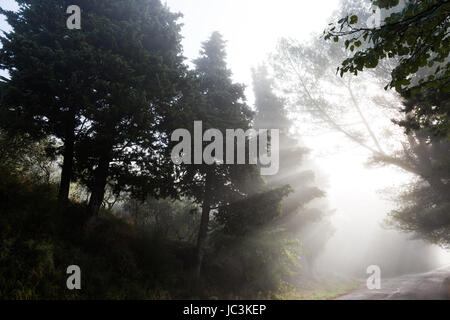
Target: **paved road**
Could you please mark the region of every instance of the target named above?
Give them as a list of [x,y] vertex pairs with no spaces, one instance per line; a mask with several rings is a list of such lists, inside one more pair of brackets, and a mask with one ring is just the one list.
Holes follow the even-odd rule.
[[380,290],[359,289],[349,294],[340,297],[336,300],[445,300],[450,299],[448,289],[444,284],[444,280],[448,277],[450,277],[450,266],[441,268],[426,273],[406,275],[395,278],[387,279],[382,279]]

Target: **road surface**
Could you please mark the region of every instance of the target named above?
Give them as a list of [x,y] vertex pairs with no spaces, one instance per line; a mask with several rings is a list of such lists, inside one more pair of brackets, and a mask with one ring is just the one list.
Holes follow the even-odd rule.
[[450,299],[448,286],[444,284],[445,279],[450,277],[450,266],[441,268],[426,273],[406,275],[395,278],[387,279],[381,279],[381,290],[370,290],[366,288],[362,288],[340,297],[336,300],[446,300]]

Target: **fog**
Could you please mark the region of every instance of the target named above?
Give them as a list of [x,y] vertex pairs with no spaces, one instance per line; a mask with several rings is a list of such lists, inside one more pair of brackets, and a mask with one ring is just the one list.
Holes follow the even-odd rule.
[[[397,167],[370,164],[370,159],[380,150],[382,155],[395,155],[401,148],[405,137],[403,129],[391,122],[395,111],[376,109],[374,99],[379,97],[398,105],[402,102],[390,91],[384,91],[380,85],[375,83],[376,76],[358,77],[365,83],[357,82],[355,86],[356,99],[350,94],[358,110],[358,102],[364,115],[349,107],[341,96],[349,95],[331,80],[338,65],[332,65],[331,76],[325,76],[317,81],[319,88],[329,90],[323,95],[334,116],[344,123],[349,132],[368,131],[369,145],[348,138],[344,132],[314,123],[304,112],[306,100],[288,94],[287,85],[271,63],[282,38],[287,42],[297,44],[309,44],[308,49],[322,49],[314,44],[330,21],[334,21],[341,4],[340,0],[310,1],[286,0],[273,1],[269,0],[165,0],[171,11],[182,12],[184,54],[189,65],[193,67],[192,61],[198,57],[202,44],[215,31],[220,32],[226,41],[227,63],[233,74],[233,81],[246,84],[247,103],[255,109],[255,97],[252,85],[252,69],[267,64],[269,76],[274,79],[274,92],[286,100],[288,116],[292,122],[292,129],[285,141],[284,151],[289,148],[292,140],[297,141],[298,146],[309,150],[307,156],[298,167],[286,165],[288,169],[277,177],[283,183],[294,179],[292,187],[308,191],[310,176],[306,177],[307,182],[294,180],[304,172],[314,172],[314,186],[324,193],[305,205],[308,213],[316,211],[324,213],[323,221],[309,224],[301,231],[305,234],[301,240],[309,241],[309,250],[314,251],[317,244],[319,254],[306,263],[314,271],[304,272],[308,276],[333,275],[364,279],[369,266],[380,266],[383,277],[395,277],[406,274],[426,272],[450,264],[450,252],[426,241],[413,234],[402,233],[388,227],[386,220],[390,212],[396,209],[399,192],[417,177]],[[304,86],[314,90],[315,80],[310,70]],[[292,212],[303,206],[303,199],[293,199],[295,192],[284,204],[298,200],[299,205]],[[12,0],[3,0],[5,9],[17,8]],[[0,18],[0,30],[9,29],[4,20]],[[367,121],[377,137],[370,138]],[[191,218],[183,210],[179,209],[180,216]],[[268,179],[268,186],[273,187],[275,182]],[[211,208],[207,209],[205,216],[209,218]],[[280,160],[296,161],[294,154],[292,158]],[[208,228],[207,223],[204,229],[205,239]],[[220,265],[227,257],[227,251],[224,259],[215,264]],[[188,213],[197,212],[195,207]],[[310,60],[305,59],[307,67]],[[171,207],[167,211],[176,210]]]
[[[320,271],[357,276],[364,276],[369,265],[379,265],[385,276],[425,271],[450,263],[450,256],[448,252],[436,246],[428,244],[410,234],[403,234],[395,230],[389,230],[382,223],[395,204],[389,196],[395,196],[392,190],[400,187],[412,179],[412,175],[394,167],[374,168],[365,164],[371,155],[343,136],[326,130],[320,133],[304,130],[307,125],[299,119],[295,124],[296,138],[312,151],[309,156],[309,164],[316,172],[316,182],[326,191],[327,199],[310,206],[326,207],[335,230],[334,236],[329,240],[323,253],[318,260],[316,266]],[[316,2],[309,2],[290,0],[279,1],[275,4],[271,1],[252,0],[240,1],[198,0],[194,3],[181,0],[170,0],[166,2],[172,10],[184,12],[183,29],[185,54],[190,60],[197,57],[201,42],[205,40],[211,32],[216,30],[222,33],[227,41],[228,62],[235,80],[247,85],[247,97],[251,106],[254,101],[251,83],[251,69],[267,59],[275,49],[280,37],[291,38],[300,42],[309,39],[312,34],[320,34],[333,14],[339,7],[339,1],[331,0]],[[394,127],[389,118],[384,118],[384,123]]]
[[340,153],[327,157],[314,157],[316,162],[322,170],[328,173],[327,190],[329,205],[336,210],[332,216],[331,220],[336,229],[335,234],[328,243],[326,249],[319,259],[318,266],[322,271],[327,271],[362,276],[366,274],[366,268],[371,265],[379,265],[386,276],[427,271],[450,263],[449,253],[437,246],[431,245],[419,239],[415,239],[413,235],[400,233],[396,230],[390,230],[384,226],[383,221],[386,217],[388,212],[394,208],[394,204],[387,195],[394,189],[409,181],[412,176],[392,167],[372,169],[364,165],[367,155],[363,152],[352,152],[350,147],[350,151]]
[[[318,183],[326,192],[327,198],[319,206],[325,206],[332,214],[330,218],[335,229],[335,234],[328,242],[324,251],[317,262],[318,270],[364,276],[366,268],[370,265],[378,265],[389,275],[400,274],[427,270],[450,263],[450,255],[447,251],[428,244],[409,235],[386,229],[382,224],[388,212],[394,208],[394,203],[387,196],[390,188],[395,189],[412,179],[411,175],[393,167],[381,168],[371,168],[365,164],[370,154],[359,148],[339,134],[329,132],[305,134],[304,123],[300,121],[295,123],[297,136],[311,151],[309,157],[310,165],[316,172]],[[308,2],[293,0],[272,1],[264,0],[229,1],[215,0],[198,0],[194,2],[182,0],[168,0],[167,4],[172,9],[183,13],[183,44],[186,57],[191,60],[197,57],[201,43],[214,31],[220,31],[227,41],[228,63],[233,72],[233,80],[247,84],[246,94],[251,106],[254,101],[251,83],[251,68],[266,60],[270,53],[274,51],[279,38],[284,37],[301,41],[321,32],[334,11],[339,8],[339,0]],[[16,7],[13,1],[7,0],[4,6],[12,9]],[[5,31],[8,27],[2,18],[0,28]]]

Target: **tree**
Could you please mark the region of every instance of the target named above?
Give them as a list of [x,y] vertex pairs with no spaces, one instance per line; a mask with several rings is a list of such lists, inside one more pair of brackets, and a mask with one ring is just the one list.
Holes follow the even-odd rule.
[[[388,151],[379,138],[378,129],[368,118],[380,115],[367,113],[372,109],[380,109],[380,105],[387,100],[391,101],[394,105],[398,98],[384,94],[380,99],[379,92],[375,91],[375,95],[367,89],[369,84],[374,87],[378,86],[377,79],[371,75],[362,76],[357,78],[335,76],[335,66],[346,57],[346,52],[336,44],[323,42],[319,39],[314,39],[308,43],[299,43],[293,40],[282,39],[279,43],[276,54],[272,58],[272,64],[279,87],[286,94],[286,101],[294,115],[301,116],[302,123],[305,130],[312,129],[319,127],[329,129],[339,133],[355,144],[368,151],[375,156],[380,154],[387,155]],[[397,114],[386,107],[392,117]]]
[[[279,45],[277,54],[273,58],[273,64],[280,87],[286,94],[292,113],[303,116],[308,115],[302,123],[304,127],[308,127],[308,123],[314,123],[308,129],[313,129],[318,127],[330,129],[343,135],[355,144],[371,153],[370,162],[378,164],[382,163],[396,166],[406,171],[414,174],[426,180],[430,180],[431,176],[425,172],[405,155],[416,150],[413,143],[416,138],[413,132],[405,136],[401,130],[397,132],[391,125],[391,119],[398,123],[410,122],[410,118],[405,116],[404,111],[405,107],[397,94],[374,89],[380,86],[380,80],[384,79],[387,67],[375,73],[360,74],[357,78],[347,75],[340,77],[335,74],[335,68],[347,55],[346,51],[338,44],[315,40],[311,43],[301,44],[291,40],[282,39]],[[410,99],[406,106],[415,104],[414,99]],[[382,121],[387,122],[382,126],[376,123]],[[427,100],[428,105],[437,99]],[[437,102],[444,105],[444,99]],[[382,135],[390,139],[381,139]],[[375,121],[369,121],[370,117]]]
[[4,106],[7,114],[18,119],[19,126],[29,132],[44,136],[53,135],[64,141],[64,160],[60,192],[60,199],[66,199],[71,178],[74,155],[78,178],[88,186],[91,192],[89,207],[92,216],[96,216],[102,204],[106,183],[112,184],[116,192],[145,184],[148,192],[153,192],[150,186],[157,188],[157,182],[146,183],[155,179],[170,177],[169,168],[165,171],[163,163],[169,165],[169,160],[161,157],[164,140],[168,135],[163,131],[167,116],[175,107],[186,72],[181,53],[179,15],[170,12],[159,0],[113,1],[80,1],[76,3],[82,10],[82,30],[67,30],[66,25],[66,10],[70,3],[58,1],[43,2],[31,1],[20,1],[22,5],[20,13],[5,12],[15,31],[3,38],[2,65],[10,71]]
[[327,32],[325,38],[333,36],[336,43],[342,36],[345,40],[345,47],[353,51],[360,49],[350,57],[342,60],[341,77],[348,71],[362,77],[357,73],[365,68],[375,68],[373,74],[382,79],[386,78],[386,70],[392,69],[390,86],[395,87],[405,100],[397,106],[384,99],[378,99],[379,104],[399,111],[402,115],[393,121],[406,129],[406,141],[401,142],[402,148],[394,151],[392,156],[384,153],[375,154],[372,160],[374,164],[395,165],[415,174],[417,178],[405,188],[398,199],[398,208],[390,213],[388,224],[401,230],[414,233],[419,237],[444,246],[448,246],[448,209],[450,186],[448,178],[449,144],[444,135],[448,135],[449,112],[448,97],[449,93],[448,80],[448,43],[449,3],[445,1],[409,1],[403,6],[398,6],[399,1],[372,1],[380,8],[388,9],[384,25],[374,28],[355,28],[361,14],[353,15],[340,20],[341,27],[338,33],[333,25]]
[[[404,107],[403,112],[407,115],[405,119],[396,122],[401,126],[405,128],[407,133],[415,131],[427,130],[432,132],[435,135],[439,137],[445,132],[449,132],[448,110],[450,110],[450,92],[436,91],[430,88],[424,88],[422,91],[407,99]],[[438,109],[445,111],[441,114],[437,114],[432,111]]]
[[[448,93],[424,87],[421,92],[403,101],[397,93],[378,92],[374,90],[391,75],[388,73],[400,63],[398,59],[380,60],[377,68],[354,77],[345,73],[340,77],[335,74],[336,66],[347,59],[350,52],[338,43],[315,40],[308,44],[302,44],[287,40],[282,40],[275,58],[274,64],[281,87],[287,95],[293,112],[308,113],[317,125],[324,125],[342,134],[371,153],[370,165],[392,165],[414,174],[416,182],[411,184],[412,190],[403,194],[400,198],[398,210],[392,212],[390,224],[404,230],[415,232],[418,236],[438,242],[437,232],[430,236],[435,229],[426,226],[419,208],[425,206],[424,202],[414,204],[412,199],[422,193],[418,199],[427,199],[426,206],[444,208],[449,194],[447,177],[448,147],[446,140],[435,136],[436,131],[431,126],[437,123],[435,116],[418,118],[419,110],[431,110],[437,105],[446,106],[448,99]],[[374,120],[386,113],[394,122],[408,128],[407,132],[395,132],[391,125],[382,127]],[[358,12],[358,17],[365,17],[359,1],[348,1],[343,4],[341,15],[351,10]],[[440,230],[445,230],[447,223],[436,215],[428,214],[426,219],[434,219],[440,222]],[[424,196],[432,192],[436,195],[432,198]],[[359,121],[355,123],[355,115]],[[362,44],[362,49],[368,44]]]
[[[169,159],[162,157],[169,134],[166,130],[167,114],[176,108],[176,100],[182,94],[180,90],[185,80],[186,70],[181,53],[180,37],[180,26],[177,22],[179,15],[172,13],[158,0],[146,1],[140,0],[129,2],[108,2],[108,11],[104,10],[105,6],[96,2],[88,4],[86,10],[91,10],[97,14],[103,25],[96,38],[98,61],[95,81],[92,85],[91,95],[96,103],[87,111],[90,122],[90,133],[84,136],[77,150],[79,161],[78,165],[91,192],[89,207],[91,214],[95,216],[102,205],[106,183],[112,183],[115,191],[145,189],[147,193],[158,194],[163,192],[158,183],[165,179],[170,181],[172,164]],[[86,20],[84,24],[86,29],[94,21]]]
[[[298,282],[302,274],[306,275],[331,234],[330,226],[323,211],[308,206],[311,202],[324,196],[323,192],[313,185],[314,173],[303,166],[307,150],[298,146],[298,142],[290,136],[291,123],[288,119],[284,101],[276,96],[273,91],[273,83],[265,67],[261,66],[253,71],[253,86],[255,94],[255,118],[252,129],[280,129],[280,169],[277,175],[264,177],[262,182],[258,173],[250,174],[244,188],[244,194],[230,193],[231,199],[221,203],[211,222],[212,228],[210,240],[213,247],[206,269],[215,274],[214,285],[241,297],[251,296],[252,292],[259,292],[265,297],[274,297],[286,287]],[[242,176],[245,171],[241,168],[239,172]]]
[[[357,25],[360,20],[356,14],[348,15],[329,27],[324,33],[324,39],[332,39],[337,43],[341,38],[345,40],[345,47],[355,54],[344,60],[338,69],[341,75],[348,72],[355,74],[368,68],[376,68],[382,60],[397,58],[399,63],[393,67],[390,83],[386,87],[394,88],[406,98],[412,97],[424,90],[431,90],[437,93],[448,93],[450,89],[449,74],[450,76],[449,52],[450,40],[448,36],[448,30],[450,26],[450,2],[441,0],[417,1],[407,1],[403,7],[399,7],[399,0],[373,0],[373,4],[380,9],[390,10],[382,25],[369,28]],[[405,110],[411,115],[409,123],[402,123],[407,126],[421,124],[430,129],[439,135],[449,136],[449,112],[448,103],[430,105],[425,104],[417,105]]]
[[11,132],[25,133],[36,140],[51,136],[61,139],[63,146],[56,151],[63,156],[63,161],[59,191],[60,204],[66,205],[72,174],[74,144],[83,129],[83,113],[87,103],[86,98],[90,89],[88,81],[94,74],[95,62],[91,51],[86,47],[86,43],[92,32],[71,31],[66,28],[66,8],[73,2],[63,1],[45,1],[25,0],[17,3],[21,6],[18,12],[6,11],[2,9],[0,13],[5,15],[13,30],[1,37],[2,47],[0,57],[0,67],[9,71],[9,78],[2,77],[3,97],[1,109],[2,126]]
[[[320,253],[333,231],[324,208],[310,207],[311,202],[324,197],[325,193],[314,185],[315,173],[312,169],[308,169],[305,164],[309,150],[300,146],[300,142],[292,136],[290,130],[293,124],[288,117],[285,100],[280,98],[274,93],[275,83],[270,77],[266,66],[262,65],[253,71],[253,86],[255,98],[256,115],[254,125],[256,129],[265,128],[280,130],[280,169],[278,174],[267,178],[268,187],[278,188],[288,184],[293,191],[283,200],[281,207],[282,213],[278,223],[294,237],[302,242],[302,255],[306,263],[304,264],[305,270],[312,272],[315,259]],[[322,230],[316,236],[311,235],[318,229]]]
[[185,199],[179,200],[174,200],[169,198],[165,199],[157,199],[149,197],[145,201],[141,201],[134,199],[127,199],[119,212],[119,214],[136,226],[147,228],[156,233],[165,239],[182,243],[193,244],[198,233],[199,220],[198,207],[193,203]]
[[42,182],[48,185],[52,183],[54,174],[55,172],[53,147],[53,142],[49,139],[45,139],[41,141],[36,141],[28,136],[26,135],[17,135],[11,136],[0,130],[0,148],[2,151],[0,155],[0,171],[20,175],[37,180],[33,182]]
[[[413,182],[408,185],[397,200],[398,208],[390,213],[388,224],[400,230],[412,233],[431,242],[448,248],[450,244],[449,232],[450,228],[449,212],[450,204],[450,143],[444,138],[437,137],[431,132],[424,129],[411,131],[408,137],[410,147],[404,151],[404,161],[409,163],[421,174]],[[432,101],[448,98],[444,96],[427,95],[422,93],[409,100],[405,101],[406,107],[410,104],[428,104]]]
[[[196,251],[195,275],[199,280],[202,273],[202,265],[209,246],[208,237],[212,222],[221,229],[231,225],[226,221],[231,221],[233,212],[237,212],[234,204],[247,201],[260,192],[267,192],[256,165],[235,165],[226,163],[225,159],[219,159],[195,161],[195,152],[203,156],[203,151],[212,144],[204,141],[201,148],[197,148],[194,141],[191,149],[195,151],[183,157],[190,157],[188,163],[185,162],[176,167],[177,187],[180,191],[180,195],[194,199],[202,208]],[[197,103],[187,110],[190,115],[183,120],[187,121],[184,127],[194,135],[193,128],[193,121],[202,121],[202,135],[212,129],[217,129],[225,138],[227,129],[232,130],[240,129],[246,132],[250,127],[253,114],[245,102],[244,85],[233,83],[231,76],[231,71],[227,68],[226,61],[225,42],[220,34],[215,31],[208,41],[204,42],[200,57],[195,61],[197,78],[197,85],[195,89],[198,94],[194,99]],[[227,149],[226,142],[215,136],[210,139],[216,147],[220,143],[225,151]],[[272,203],[275,207],[287,191],[278,191],[279,196],[273,196],[279,200]],[[246,213],[254,216],[265,215],[256,209]],[[248,222],[242,215],[238,220],[244,227]],[[213,157],[218,157],[217,149],[212,149]],[[245,143],[246,152],[248,147],[248,139]],[[233,155],[235,161],[237,156],[235,151]]]
[[[237,128],[245,130],[249,128],[252,113],[245,103],[244,86],[231,81],[231,72],[227,68],[226,63],[225,42],[219,32],[214,32],[209,40],[203,43],[203,47],[200,58],[195,61],[198,84],[197,89],[199,93],[196,107],[193,110],[191,120],[202,120],[203,130],[216,129],[225,135],[226,129],[232,129]],[[232,178],[236,166],[215,163],[207,164],[202,160],[200,164],[193,164],[181,165],[178,170],[179,181],[178,186],[185,196],[194,198],[197,202],[201,203],[202,211],[197,243],[196,258],[196,274],[199,278],[201,271],[201,267],[207,244],[207,236],[211,210],[217,209],[219,205],[225,203],[227,198],[232,193],[238,192],[235,182]],[[192,129],[192,123],[186,127]],[[203,155],[203,150],[196,150]]]

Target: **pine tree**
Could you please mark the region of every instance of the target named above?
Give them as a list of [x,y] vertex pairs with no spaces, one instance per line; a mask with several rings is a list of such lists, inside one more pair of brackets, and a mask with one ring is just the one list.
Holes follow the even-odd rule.
[[[212,128],[220,130],[225,137],[226,129],[241,129],[245,130],[249,129],[252,114],[245,102],[244,85],[233,83],[231,77],[231,71],[227,68],[226,61],[225,42],[219,32],[214,32],[208,41],[204,42],[200,58],[194,61],[199,78],[200,91],[204,98],[204,113],[200,115],[205,130]],[[196,193],[194,197],[202,199],[202,215],[197,244],[196,261],[196,274],[200,275],[203,258],[207,243],[207,235],[211,209],[225,204],[230,194],[236,192],[232,180],[234,165],[212,165],[201,165],[198,169],[203,177],[201,194]]]
[[[403,154],[399,161],[405,165],[413,168],[417,175],[416,179],[405,188],[397,200],[398,204],[397,209],[392,211],[388,220],[388,224],[400,230],[413,233],[422,238],[436,244],[446,247],[450,246],[450,239],[449,235],[450,225],[449,213],[450,207],[450,142],[445,138],[436,136],[434,131],[418,125],[410,127],[408,137],[409,144],[405,145]],[[446,103],[449,94],[438,94],[424,89],[424,92],[404,101],[405,109],[414,106],[418,108],[427,108],[435,103]]]
[[2,78],[3,96],[1,107],[2,126],[15,134],[25,133],[37,140],[47,136],[54,136],[62,140],[63,145],[58,151],[64,158],[58,197],[63,205],[67,201],[72,173],[74,144],[82,130],[83,113],[87,103],[84,98],[90,90],[87,84],[82,70],[89,70],[96,66],[90,51],[80,49],[85,48],[86,40],[89,34],[66,28],[66,8],[73,2],[52,0],[46,1],[27,0],[29,1],[18,1],[20,8],[19,12],[1,11],[6,17],[13,30],[1,37],[2,47],[0,58],[0,68],[8,70],[10,78]]
[[[227,68],[226,61],[225,42],[220,34],[215,31],[208,41],[204,42],[200,57],[195,61],[197,78],[197,90],[196,104],[191,106],[190,112],[191,116],[185,119],[192,122],[184,126],[192,131],[193,121],[202,121],[203,131],[210,129],[218,129],[225,138],[227,129],[241,129],[245,131],[249,129],[253,114],[245,102],[244,85],[233,83],[231,76],[231,71]],[[238,199],[243,199],[253,191],[251,185],[260,179],[256,165],[233,165],[217,162],[209,164],[202,160],[200,164],[195,164],[193,154],[191,164],[185,164],[178,166],[177,172],[178,182],[177,186],[182,195],[192,198],[201,205],[202,209],[200,226],[198,235],[196,253],[195,274],[199,278],[204,257],[208,244],[207,240],[211,217],[213,213],[217,214],[220,208],[225,208]],[[223,150],[226,150],[226,142],[223,141]],[[204,143],[203,148],[210,143]]]
[[116,191],[134,189],[141,184],[151,193],[160,188],[159,180],[170,179],[170,159],[161,158],[168,134],[166,124],[166,116],[174,107],[186,74],[181,53],[180,37],[180,26],[177,22],[179,15],[171,13],[159,0],[138,0],[108,2],[107,7],[97,3],[91,5],[90,9],[98,15],[98,21],[102,21],[102,26],[97,39],[97,52],[99,60],[92,95],[97,103],[87,110],[91,124],[90,136],[85,136],[79,152],[80,163],[83,173],[87,172],[87,181],[92,193],[89,204],[89,209],[92,215],[97,215],[102,203],[106,184],[111,181]]
[[[270,78],[267,67],[263,65],[253,70],[253,85],[255,97],[256,116],[254,126],[260,128],[280,129],[280,169],[278,175],[267,177],[268,187],[276,188],[287,184],[292,188],[292,192],[283,200],[281,208],[282,212],[278,224],[286,228],[289,233],[293,234],[302,241],[303,254],[307,263],[306,267],[311,271],[315,259],[318,255],[332,233],[332,228],[326,217],[326,213],[320,209],[307,207],[312,201],[324,197],[325,193],[315,186],[315,172],[305,166],[308,149],[300,147],[300,142],[291,135],[290,130],[292,123],[288,117],[285,102],[274,93],[274,81]],[[312,229],[321,229],[321,233],[312,238]]]
[[[5,12],[14,30],[2,38],[1,67],[9,70],[11,78],[6,80],[5,98],[2,107],[6,118],[13,126],[37,137],[46,136],[56,136],[63,141],[62,154],[64,158],[60,190],[60,199],[66,202],[75,159],[77,176],[92,190],[89,206],[92,215],[97,215],[102,203],[106,184],[110,181],[117,192],[123,189],[134,189],[136,185],[144,185],[148,193],[159,186],[153,179],[170,177],[170,170],[161,164],[167,161],[161,157],[167,126],[166,120],[175,106],[186,72],[181,53],[179,15],[172,13],[157,0],[46,1],[27,0],[18,2],[21,6],[19,13]],[[74,4],[81,8],[82,30],[70,30],[66,28],[67,7]]]

